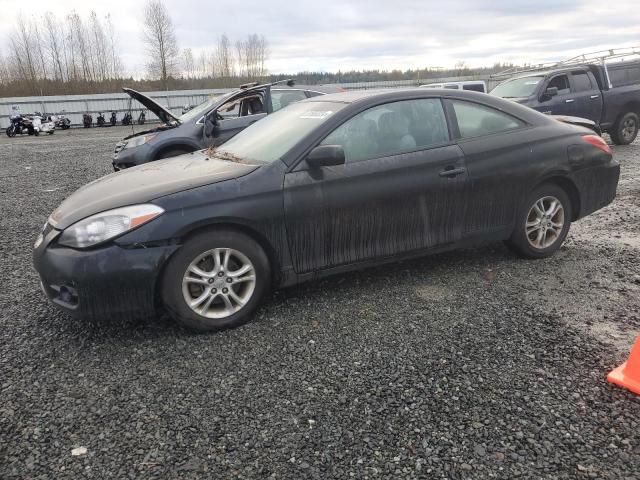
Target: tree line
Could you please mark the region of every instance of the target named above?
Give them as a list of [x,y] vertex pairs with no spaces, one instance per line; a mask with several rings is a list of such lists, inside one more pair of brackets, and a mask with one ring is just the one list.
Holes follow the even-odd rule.
[[69,83],[103,82],[122,76],[122,64],[117,48],[113,24],[109,15],[101,20],[94,11],[86,19],[73,12],[61,19],[49,11],[43,15],[26,19],[22,14],[17,16],[15,27],[8,37],[9,53],[5,56],[0,56],[0,85],[22,84],[25,90],[36,93],[48,82]]
[[252,33],[233,41],[224,33],[219,37],[214,47],[206,49],[179,48],[172,18],[162,0],[146,0],[141,31],[147,57],[146,78],[134,79],[126,73],[116,32],[110,16],[100,18],[94,11],[84,18],[74,11],[60,18],[50,12],[27,18],[23,15],[16,16],[14,29],[8,36],[8,51],[4,56],[0,51],[0,97],[20,96],[118,92],[124,85],[142,91],[159,90],[221,88],[235,87],[250,81],[273,81],[290,78],[301,84],[341,83],[400,80],[427,80],[439,77],[486,74],[495,72],[510,66],[497,64],[489,68],[470,69],[461,61],[452,69],[373,70],[338,72],[303,72],[293,75],[269,75],[266,64],[271,54],[266,36]]
[[15,24],[7,39],[6,55],[0,51],[0,96],[15,96],[87,93],[104,93],[117,91],[124,85],[142,86],[155,89],[188,88],[190,84],[221,87],[234,86],[247,79],[261,79],[267,76],[266,63],[270,54],[266,37],[255,33],[232,42],[226,34],[220,36],[215,47],[195,53],[191,48],[179,48],[172,19],[162,0],[146,0],[140,38],[144,43],[148,61],[146,65],[146,78],[134,80],[126,75],[115,30],[110,15],[100,19],[94,11],[84,18],[74,11],[60,18],[51,12],[27,18],[21,13],[15,19]]

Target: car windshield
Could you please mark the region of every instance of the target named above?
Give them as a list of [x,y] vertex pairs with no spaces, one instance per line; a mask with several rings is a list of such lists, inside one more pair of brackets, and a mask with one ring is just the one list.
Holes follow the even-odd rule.
[[266,117],[250,126],[216,149],[213,155],[225,159],[237,159],[252,163],[271,163],[278,160],[304,137],[345,106],[343,103],[323,102],[302,102],[292,104]]
[[506,81],[494,88],[491,92],[492,95],[504,98],[519,98],[528,97],[534,93],[537,87],[544,77],[540,76],[529,76]]
[[198,105],[192,109],[186,112],[178,118],[182,124],[195,118],[198,118],[203,115],[214,106],[212,105],[217,102],[218,98],[213,98]]

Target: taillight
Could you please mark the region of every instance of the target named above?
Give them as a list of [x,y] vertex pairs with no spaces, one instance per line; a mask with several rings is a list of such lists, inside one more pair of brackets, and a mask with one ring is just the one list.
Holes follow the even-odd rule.
[[604,139],[597,135],[585,135],[581,138],[586,142],[594,146],[600,150],[608,154],[613,154],[609,146]]

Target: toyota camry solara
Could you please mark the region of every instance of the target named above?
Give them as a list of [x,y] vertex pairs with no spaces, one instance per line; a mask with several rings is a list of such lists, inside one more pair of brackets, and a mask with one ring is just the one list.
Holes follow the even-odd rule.
[[571,223],[609,204],[615,196],[620,169],[606,143],[591,131],[563,123],[512,102],[473,92],[422,89],[332,94],[296,103],[252,125],[215,151],[202,151],[148,164],[100,178],[76,191],[52,213],[35,245],[34,261],[47,297],[64,310],[87,317],[146,316],[165,310],[179,323],[195,329],[214,330],[238,325],[248,320],[269,290],[360,267],[490,241],[504,241],[519,255],[530,258],[545,258],[560,249]]

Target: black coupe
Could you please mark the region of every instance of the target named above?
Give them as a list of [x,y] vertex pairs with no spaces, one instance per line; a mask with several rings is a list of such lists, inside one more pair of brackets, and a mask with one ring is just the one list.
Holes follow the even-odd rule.
[[408,89],[331,94],[294,103],[246,129],[217,149],[197,152],[136,167],[98,179],[75,192],[52,213],[35,245],[34,261],[47,296],[64,310],[89,317],[153,314],[162,308],[183,325],[205,331],[239,325],[249,319],[268,290],[368,265],[489,241],[505,241],[516,253],[529,258],[544,258],[559,250],[571,223],[610,203],[615,196],[620,169],[605,141],[588,129],[564,123],[507,100],[467,91]]

